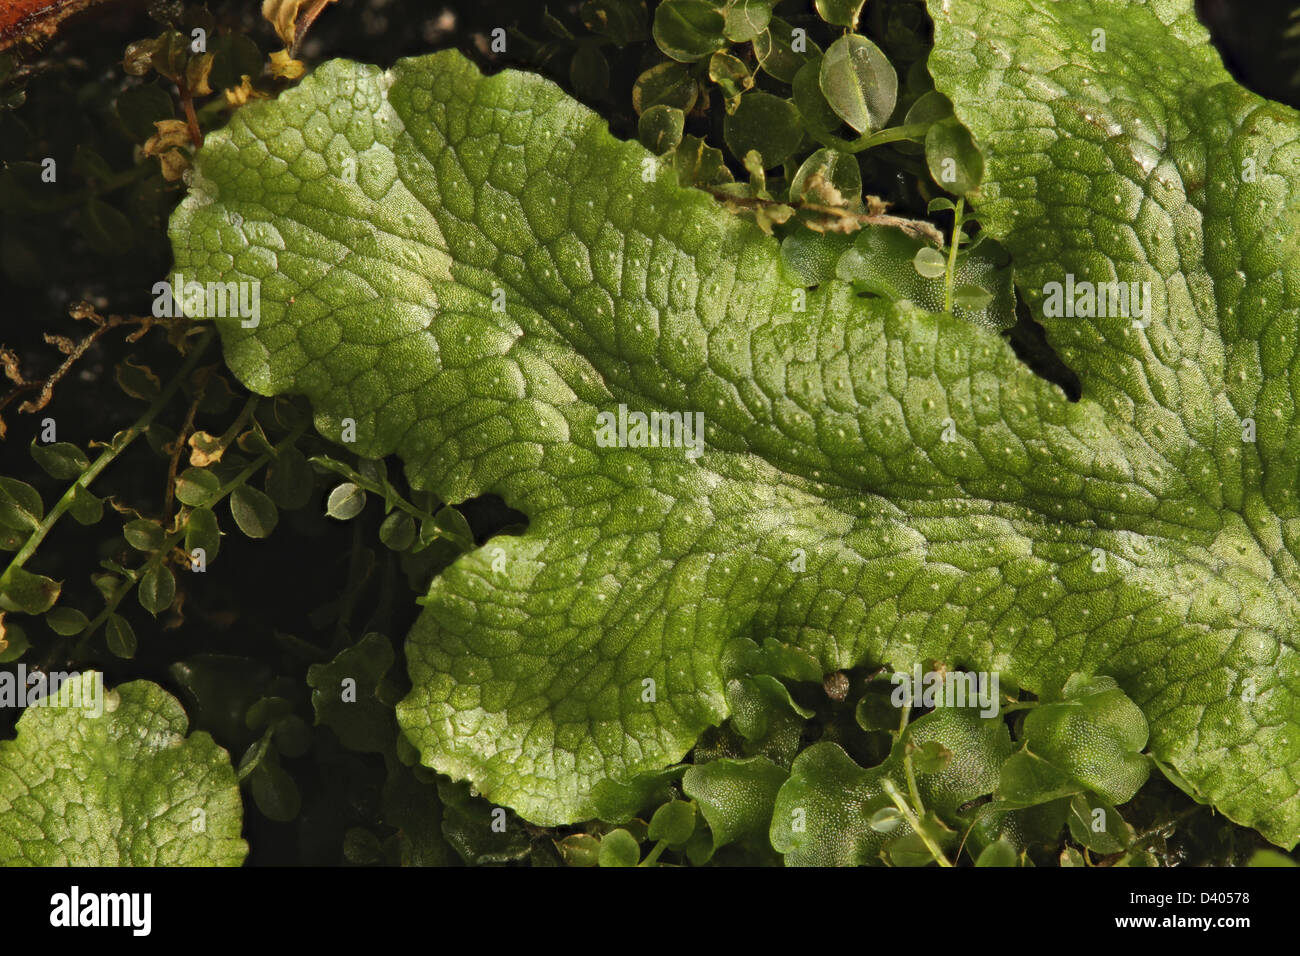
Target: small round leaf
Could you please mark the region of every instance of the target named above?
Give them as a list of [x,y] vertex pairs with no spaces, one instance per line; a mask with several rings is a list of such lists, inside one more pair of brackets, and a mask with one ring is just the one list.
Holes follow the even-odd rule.
[[278,521],[278,512],[276,506],[268,495],[244,484],[235,489],[230,498],[231,513],[237,525],[244,534],[251,538],[261,538],[269,536],[273,531]]
[[133,140],[143,143],[156,133],[155,121],[173,118],[174,110],[172,98],[156,82],[125,91],[116,98],[115,109],[122,127]]
[[930,125],[952,116],[952,103],[945,95],[934,90],[930,90],[919,97],[908,110],[904,119],[904,125]]
[[442,535],[465,549],[473,548],[474,538],[472,530],[468,522],[459,510],[450,506],[445,506],[434,515],[434,526]]
[[389,548],[395,551],[403,551],[410,547],[415,541],[417,529],[414,519],[404,511],[394,511],[385,518],[380,527],[379,532],[380,540]]
[[122,615],[114,613],[107,620],[105,629],[107,645],[111,653],[120,658],[127,659],[133,658],[137,649],[137,639],[133,629],[130,624]]
[[208,469],[191,467],[186,469],[176,480],[176,496],[179,501],[190,507],[201,507],[211,502],[221,488],[221,482],[217,475]]
[[640,860],[640,847],[635,838],[626,830],[621,828],[611,831],[602,838],[598,851],[598,858],[600,867],[635,867]]
[[295,510],[306,505],[310,499],[314,489],[314,476],[306,457],[297,448],[288,448],[281,451],[278,458],[269,465],[265,481],[265,491],[279,507],[288,510]]
[[12,478],[0,477],[0,527],[25,532],[39,527],[44,514],[43,504],[39,494],[32,486]]
[[640,74],[634,84],[632,96],[634,109],[640,115],[653,106],[661,104],[678,108],[687,113],[694,107],[699,95],[698,84],[684,65],[674,62],[659,63]]
[[650,820],[648,832],[649,839],[653,841],[665,840],[669,845],[681,845],[687,842],[694,832],[696,821],[696,807],[693,802],[677,800],[672,800],[659,807]]
[[982,155],[974,143],[968,130],[954,117],[933,124],[926,135],[925,148],[927,165],[933,178],[943,189],[960,196],[968,195],[978,187],[984,172],[984,164]]
[[953,752],[945,747],[938,740],[929,740],[919,747],[912,754],[912,761],[915,772],[919,775],[939,773],[946,769],[953,760]]
[[729,40],[738,43],[752,40],[767,28],[772,18],[772,10],[775,0],[730,0],[725,13],[725,22],[724,33]]
[[265,760],[252,772],[251,789],[257,808],[270,819],[279,822],[287,822],[296,818],[301,808],[301,794],[293,778],[279,766],[278,758]]
[[782,19],[774,17],[766,30],[753,39],[755,53],[762,70],[783,83],[792,83],[795,76],[804,64],[821,53],[820,48],[808,38],[803,28],[795,28]]
[[198,508],[189,514],[185,537],[185,549],[191,553],[197,548],[203,548],[205,563],[210,563],[218,554],[220,542],[220,533],[218,521],[214,512],[207,508]]
[[344,521],[351,520],[361,513],[366,503],[366,492],[359,486],[350,482],[345,482],[335,487],[328,496],[326,513],[331,517]]
[[866,0],[815,0],[815,7],[818,13],[826,22],[834,25],[852,28],[856,26],[859,14]]
[[10,567],[0,579],[0,610],[20,612],[33,615],[43,613],[53,606],[61,590],[61,584],[45,576],[29,572],[20,567]]
[[4,622],[0,629],[0,664],[9,663],[19,660],[30,646],[30,642],[24,630],[17,625],[9,622]]
[[666,55],[681,62],[692,62],[703,59],[727,44],[723,33],[727,20],[716,6],[706,0],[664,0],[656,10],[652,31],[655,42]]
[[617,47],[623,47],[635,41],[644,39],[646,30],[646,13],[644,4],[636,0],[585,0],[580,10],[580,15],[585,25],[594,33],[606,36]]
[[83,451],[75,445],[67,442],[56,442],[42,445],[33,440],[31,452],[36,462],[51,477],[62,480],[72,480],[78,478],[89,466],[89,460]]
[[170,568],[164,565],[153,565],[145,573],[139,582],[138,597],[141,605],[152,614],[156,615],[170,606],[175,596],[176,586],[174,576]]
[[103,501],[80,484],[73,487],[72,497],[68,511],[77,522],[83,525],[94,525],[103,517]]
[[676,147],[680,143],[684,131],[685,115],[680,109],[663,104],[656,104],[642,113],[638,125],[638,138],[646,148],[657,155],[661,155]]
[[902,814],[896,807],[890,806],[881,809],[874,813],[868,822],[871,829],[879,833],[887,834],[896,830],[905,820]]
[[744,157],[751,149],[759,153],[765,168],[775,167],[792,155],[799,146],[802,136],[798,110],[789,100],[764,92],[753,92],[743,97],[735,113],[724,120],[724,138],[729,148],[736,157]]
[[841,127],[842,121],[838,114],[828,104],[820,86],[821,57],[806,62],[797,72],[792,83],[793,100],[798,108],[805,128],[815,135],[833,133]]
[[955,306],[974,312],[984,309],[993,300],[993,294],[978,286],[967,284],[959,287],[954,291],[953,300]]
[[585,43],[580,45],[571,60],[569,70],[570,81],[575,92],[584,100],[597,101],[608,98],[610,87],[610,66],[604,55],[595,43]]
[[71,636],[79,633],[85,629],[89,622],[87,616],[79,610],[69,607],[58,607],[51,610],[45,617],[47,625],[57,634],[64,636]]
[[599,860],[599,851],[600,841],[592,835],[587,833],[574,833],[556,842],[556,846],[566,864],[570,866],[583,867],[597,866]]
[[718,86],[724,96],[724,107],[728,113],[734,113],[742,95],[754,86],[754,81],[749,69],[743,61],[725,52],[716,52],[710,57],[708,74],[710,80]]
[[941,251],[929,246],[924,246],[917,251],[913,259],[913,265],[917,273],[925,278],[936,279],[944,275],[947,267],[946,261]]
[[832,43],[822,60],[820,76],[820,87],[830,107],[850,126],[860,133],[880,129],[887,122],[895,107],[898,87],[897,74],[882,51],[872,42],[861,36],[847,34]]
[[123,533],[129,545],[137,550],[145,552],[152,552],[161,547],[165,538],[165,532],[157,522],[141,518],[129,522],[124,526]]

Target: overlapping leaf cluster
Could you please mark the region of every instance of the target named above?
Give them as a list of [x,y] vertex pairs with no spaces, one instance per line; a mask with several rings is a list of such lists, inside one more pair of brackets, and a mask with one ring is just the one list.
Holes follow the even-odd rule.
[[[312,821],[311,854],[353,862],[595,864],[806,863],[1148,865],[1168,858],[1160,782],[1129,803],[1154,766],[1185,792],[1288,847],[1297,840],[1293,390],[1289,372],[1297,332],[1289,290],[1295,114],[1243,91],[1224,74],[1186,0],[930,3],[936,37],[927,68],[921,4],[820,0],[806,11],[761,0],[586,0],[576,21],[540,13],[549,42],[508,35],[602,110],[625,74],[639,146],[610,138],[602,121],[537,77],[508,71],[487,79],[454,53],[401,62],[391,71],[334,61],[275,103],[246,107],[197,154],[192,192],[171,226],[178,270],[203,281],[261,280],[261,326],[218,320],[231,370],[257,391],[307,394],[328,449],[289,402],[250,398],[238,413],[217,366],[198,367],[201,344],[167,385],[133,357],[117,366],[118,385],[150,409],[97,453],[42,432],[30,455],[67,494],[49,500],[44,479],[0,477],[0,547],[17,552],[0,583],[0,661],[18,661],[53,640],[52,659],[152,653],[151,626],[138,642],[127,595],[167,628],[228,562],[221,531],[318,533],[323,521],[355,528],[343,588],[309,616],[319,644],[275,632],[275,667],[233,654],[197,654],[171,666],[196,734],[176,701],[149,683],[117,687],[102,718],[64,706],[30,708],[0,752],[0,857],[4,862],[239,863],[239,783],[263,819]],[[188,166],[196,131],[302,68],[283,55],[271,72],[178,122],[164,87],[144,85],[119,97],[121,121],[174,179]],[[126,69],[166,76],[182,101],[256,51],[231,32],[207,55],[170,31],[129,48]],[[1000,673],[1004,719],[953,707],[897,708],[885,675],[912,667]],[[63,513],[92,528],[117,508],[93,583],[105,607],[82,613],[75,584],[31,556]],[[703,456],[675,447],[609,448],[595,438],[596,415],[620,409],[704,416]],[[1016,321],[1011,262],[1021,294],[1077,379],[1078,404],[1029,372],[999,335]],[[139,436],[168,468],[162,509],[132,506],[87,486]],[[1043,308],[1051,282],[1149,283],[1148,319]],[[402,661],[388,637],[396,574],[427,595]],[[496,494],[530,522],[491,538],[502,525],[457,502]],[[150,323],[76,308],[94,324],[86,343],[50,339],[70,356],[120,325]],[[82,157],[88,200],[135,180]],[[0,172],[0,203],[24,203],[35,168]],[[28,634],[20,615],[39,615],[54,638]],[[403,457],[412,491],[379,458]],[[168,319],[169,342],[184,346],[186,320]],[[172,395],[188,403],[166,426]]]
[[[1148,715],[1153,752],[1226,813],[1289,845],[1297,838],[1293,560],[1287,547],[1294,475],[1287,363],[1295,338],[1286,305],[1287,239],[1260,228],[1288,217],[1290,110],[1264,103],[1227,79],[1185,3],[1089,2],[1070,15],[994,0],[953,11],[939,3],[935,71],[989,164],[977,204],[1023,262],[1028,289],[1067,269],[1156,285],[1150,328],[1099,320],[1047,326],[1085,388],[1077,405],[1027,371],[1002,341],[970,322],[882,299],[864,299],[836,278],[809,290],[783,266],[776,242],[663,175],[647,182],[642,148],[612,140],[597,118],[536,77],[507,72],[487,79],[453,53],[402,62],[390,71],[335,61],[271,106],[246,108],[202,154],[192,194],[172,222],[179,265],[205,278],[262,280],[266,302],[259,330],[220,322],[230,367],[256,391],[307,393],[327,436],[355,421],[364,452],[401,454],[413,480],[451,501],[492,492],[530,517],[528,532],[469,552],[435,580],[407,649],[414,687],[398,717],[427,762],[545,824],[593,816],[600,788],[674,761],[731,711],[725,650],[735,637],[770,636],[810,654],[821,669],[940,660],[1000,671],[1005,682],[1049,695],[1076,672],[1111,674]],[[697,463],[672,448],[600,448],[593,435],[598,411],[619,407],[705,413],[707,450]],[[1090,19],[1111,24],[1104,71],[1092,58]],[[1247,185],[1238,175],[1249,148],[1262,175]],[[1242,443],[1244,417],[1258,419],[1259,442]]]

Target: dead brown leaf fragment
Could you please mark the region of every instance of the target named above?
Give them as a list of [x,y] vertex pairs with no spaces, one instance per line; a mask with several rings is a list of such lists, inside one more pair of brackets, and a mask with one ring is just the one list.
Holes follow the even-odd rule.
[[263,0],[262,9],[262,16],[272,24],[281,40],[285,43],[287,55],[292,56],[306,33],[325,7],[337,0]]
[[158,157],[164,179],[173,182],[180,180],[191,164],[188,155],[177,147],[188,146],[192,143],[191,125],[185,120],[168,119],[154,122],[157,131],[143,146],[143,154],[148,157]]
[[274,77],[291,81],[299,79],[305,72],[306,68],[304,62],[291,58],[288,49],[279,51],[273,52],[270,56],[270,69]]
[[190,141],[188,125],[184,120],[171,119],[153,121],[157,132],[146,141],[143,147],[143,154],[150,157],[160,155],[172,148],[189,145]]
[[252,85],[250,75],[243,74],[238,86],[226,88],[223,92],[228,105],[232,107],[241,106],[252,100],[268,98],[268,94],[256,90]]

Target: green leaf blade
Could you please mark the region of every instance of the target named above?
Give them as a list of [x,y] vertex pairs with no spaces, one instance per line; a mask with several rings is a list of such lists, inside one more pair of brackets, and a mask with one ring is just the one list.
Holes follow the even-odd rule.
[[[1120,417],[1091,395],[1076,404],[1026,369],[1005,342],[969,321],[859,295],[837,278],[808,291],[782,264],[777,243],[697,191],[643,177],[646,149],[612,139],[603,122],[539,77],[507,71],[485,78],[456,53],[402,61],[389,72],[335,60],[275,101],[244,107],[197,155],[194,187],[171,223],[178,268],[200,279],[263,281],[260,327],[217,318],[230,368],[255,391],[308,395],[320,430],[366,458],[400,453],[412,485],[452,504],[491,492],[530,518],[525,534],[495,538],[461,556],[434,581],[406,648],[413,690],[398,707],[399,721],[427,764],[473,785],[538,824],[593,818],[598,786],[641,779],[682,758],[702,730],[728,716],[723,649],[732,638],[761,632],[810,655],[826,672],[882,661],[902,670],[925,660],[959,661],[1034,692],[1050,690],[1075,671],[1113,673],[1151,721],[1152,747],[1197,783],[1222,774],[1218,795],[1280,842],[1300,834],[1299,812],[1233,793],[1253,775],[1226,748],[1260,748],[1286,759],[1296,745],[1234,729],[1204,748],[1193,731],[1238,715],[1232,698],[1182,699],[1187,681],[1226,689],[1247,665],[1271,691],[1272,727],[1294,728],[1295,713],[1263,666],[1295,609],[1243,516],[1231,525],[1194,495],[1208,480],[1167,460],[1176,434],[1147,441],[1142,430],[1175,419]],[[598,416],[620,408],[705,417],[703,446],[610,447],[598,440]],[[999,184],[1002,171],[990,159],[977,198]],[[1290,757],[1260,787],[1283,784]]]
[[187,736],[188,720],[179,703],[158,686],[141,680],[106,691],[98,674],[88,672],[63,683],[58,701],[28,708],[19,719],[17,739],[0,742],[0,865],[153,866],[196,865],[240,865],[248,847],[241,838],[242,806],[228,755],[203,731]]
[[[929,69],[984,154],[987,172],[972,198],[982,223],[1013,252],[1019,282],[1058,355],[1080,376],[1084,403],[1103,411],[1105,429],[1124,450],[1112,472],[1128,493],[1122,503],[1099,481],[1081,491],[1109,497],[1115,517],[1141,546],[1134,571],[1159,584],[1163,608],[1133,613],[1131,649],[1107,668],[1152,719],[1150,745],[1226,814],[1288,847],[1300,840],[1300,702],[1295,691],[1300,584],[1295,530],[1300,444],[1294,435],[1296,382],[1290,368],[1296,338],[1295,259],[1297,113],[1239,87],[1224,68],[1189,1],[1032,5],[1006,0],[951,4],[930,1],[937,37]],[[1123,282],[1147,290],[1145,316],[1109,307],[1107,316],[1074,314],[1050,286],[1086,282]],[[1145,671],[1160,646],[1174,648],[1165,679]]]

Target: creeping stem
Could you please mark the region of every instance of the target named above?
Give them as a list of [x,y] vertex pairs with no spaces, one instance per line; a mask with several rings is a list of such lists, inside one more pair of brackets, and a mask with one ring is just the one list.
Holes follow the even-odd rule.
[[964,198],[959,198],[954,209],[954,222],[953,235],[950,247],[945,279],[945,312],[951,314],[954,306],[953,299],[953,288],[957,256],[962,236],[962,231],[964,207]]
[[171,400],[183,382],[187,380],[213,337],[214,331],[209,327],[195,344],[179,370],[144,413],[129,427],[115,436],[101,454],[72,484],[45,516],[22,547],[14,556],[0,579],[0,585],[8,578],[12,570],[23,567],[59,519],[71,506],[78,489],[87,489],[103,470],[149,427],[155,418]]

